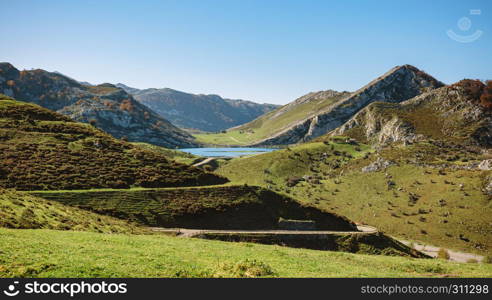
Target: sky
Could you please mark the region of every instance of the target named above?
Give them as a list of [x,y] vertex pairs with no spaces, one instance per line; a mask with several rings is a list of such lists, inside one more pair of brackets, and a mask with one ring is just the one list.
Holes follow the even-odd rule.
[[7,0],[0,0],[0,61],[9,62],[19,69],[41,69],[60,72],[77,80],[95,83],[120,83],[139,88],[171,88],[196,94],[215,94],[234,99],[244,99],[262,103],[285,104],[309,92],[329,89],[354,91],[396,65],[411,64],[448,84],[465,78],[492,79],[492,1],[415,0],[411,1],[361,0],[334,1],[284,0],[198,0],[154,1],[96,0],[92,1],[70,0]]

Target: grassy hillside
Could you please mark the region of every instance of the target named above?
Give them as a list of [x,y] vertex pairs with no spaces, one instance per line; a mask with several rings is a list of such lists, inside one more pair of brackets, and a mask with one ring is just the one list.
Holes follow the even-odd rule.
[[107,233],[142,233],[146,231],[142,228],[138,227],[127,222],[106,216],[103,216],[80,209],[63,205],[54,201],[48,201],[44,199],[30,195],[24,192],[18,192],[11,190],[0,189],[0,227],[23,229],[49,229],[66,230],[87,231]]
[[361,255],[337,252],[309,250],[247,243],[233,243],[195,239],[189,239],[161,236],[110,235],[93,233],[41,230],[18,230],[0,229],[0,277],[188,277],[423,277],[490,277],[492,273],[492,265],[484,264],[462,264],[430,259],[412,259],[396,257]]
[[4,97],[0,101],[0,187],[15,188],[19,190],[36,190],[106,188],[126,188],[134,186],[151,187],[186,186],[216,184],[225,183],[226,179],[171,160],[165,154],[140,147],[118,140],[87,124],[74,122],[66,117],[35,105],[8,99]]
[[209,144],[228,145],[245,145],[252,144],[293,124],[300,121],[317,112],[326,108],[338,100],[349,94],[348,92],[339,93],[332,91],[327,91],[308,94],[287,105],[283,106],[268,113],[248,123],[228,130],[224,133],[207,133],[194,135],[198,141]]
[[220,229],[276,229],[279,218],[289,219],[314,220],[318,229],[350,231],[355,230],[353,224],[345,218],[310,207],[301,205],[292,199],[258,187],[244,186],[227,186],[225,187],[214,187],[171,189],[117,190],[109,191],[59,191],[34,193],[39,197],[60,202],[67,205],[76,206],[93,211],[118,217],[133,220],[142,224],[153,226],[191,228]]
[[[420,241],[439,246],[485,254],[492,253],[492,233],[490,225],[492,210],[492,202],[482,191],[486,179],[492,171],[482,171],[475,168],[468,169],[463,167],[475,164],[488,156],[457,145],[444,146],[440,142],[416,144],[408,147],[400,146],[388,147],[376,153],[367,146],[342,143],[338,137],[324,143],[311,143],[252,157],[233,159],[219,168],[218,173],[227,176],[232,182],[254,184],[269,187],[278,192],[289,195],[304,203],[310,204],[348,217],[353,220],[375,226],[387,233],[403,239]],[[378,158],[391,162],[391,166],[384,170],[372,172],[362,172],[362,168],[374,163]]]

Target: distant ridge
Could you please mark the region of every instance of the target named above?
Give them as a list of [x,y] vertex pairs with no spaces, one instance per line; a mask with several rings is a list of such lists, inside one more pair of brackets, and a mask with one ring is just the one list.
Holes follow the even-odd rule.
[[251,101],[230,99],[223,98],[217,95],[192,94],[183,92],[168,88],[164,88],[160,89],[152,88],[142,90],[134,88],[119,83],[115,85],[121,88],[134,96],[136,100],[147,106],[178,127],[213,132],[224,130],[234,126],[246,123],[278,107],[277,105],[269,104],[259,104]]
[[224,137],[205,137],[212,141],[223,140],[232,136],[235,140],[246,141],[248,145],[279,145],[292,144],[310,140],[327,133],[340,126],[362,109],[374,101],[396,103],[404,101],[431,90],[444,86],[444,84],[426,73],[411,65],[404,65],[394,67],[384,74],[353,93],[345,92],[338,92],[330,90],[316,93],[310,93],[249,123],[230,129]]
[[57,72],[48,72],[40,69],[19,71],[12,65],[8,63],[0,63],[0,92],[20,100],[34,103],[54,111],[64,114],[77,121],[90,123],[118,138],[126,138],[131,141],[145,142],[171,148],[196,146],[193,137],[184,131],[174,126],[168,121],[137,101],[129,94],[122,89],[110,84],[103,84],[95,86],[83,84],[77,81]]

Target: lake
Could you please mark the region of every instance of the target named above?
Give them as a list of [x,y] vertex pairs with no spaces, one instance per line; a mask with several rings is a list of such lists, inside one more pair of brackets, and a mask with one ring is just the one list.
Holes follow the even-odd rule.
[[236,157],[248,155],[252,155],[275,151],[279,149],[271,148],[250,148],[246,147],[242,148],[237,147],[235,148],[194,148],[176,149],[188,153],[195,155],[207,157]]

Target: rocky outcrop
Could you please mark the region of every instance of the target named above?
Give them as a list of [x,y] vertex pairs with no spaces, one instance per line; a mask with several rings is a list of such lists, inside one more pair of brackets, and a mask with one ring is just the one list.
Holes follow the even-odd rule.
[[486,159],[488,160],[484,160],[478,165],[478,169],[483,170],[492,170],[492,159]]
[[[329,135],[357,135],[366,139],[370,142],[381,145],[393,142],[412,143],[427,138],[439,140],[451,140],[455,142],[465,142],[485,147],[492,147],[492,114],[489,110],[481,106],[473,96],[469,94],[462,84],[455,84],[427,92],[416,97],[400,103],[373,103],[362,110],[340,127],[332,131]],[[490,162],[483,161],[483,168],[490,167]]]
[[0,63],[0,91],[19,100],[34,103],[54,111],[64,114],[77,121],[90,123],[118,138],[126,138],[131,141],[145,142],[171,148],[196,146],[193,137],[184,131],[174,126],[168,121],[137,101],[130,95],[122,89],[110,84],[105,84],[94,86],[84,85],[59,73],[49,72],[42,70],[20,71],[8,63]]
[[286,144],[309,140],[324,134],[340,126],[352,117],[358,112],[370,104],[377,101],[395,103],[404,101],[419,95],[424,92],[443,86],[443,84],[427,74],[410,65],[406,65],[393,68],[388,72],[357,91],[340,100],[311,116],[305,118],[277,133],[257,143],[259,145],[265,145]]
[[384,170],[390,166],[395,165],[395,163],[391,161],[383,159],[384,158],[378,157],[378,159],[374,162],[365,167],[364,167],[360,170],[365,173],[381,171],[382,170]]
[[227,129],[242,124],[246,123],[278,107],[277,105],[269,104],[260,104],[249,101],[241,100],[225,99],[217,95],[205,95],[201,94],[197,95],[183,92],[167,88],[159,89],[152,88],[141,90],[129,87],[121,83],[116,85],[122,88],[129,93],[133,95],[136,100],[150,108],[160,115],[179,127],[213,132]]

